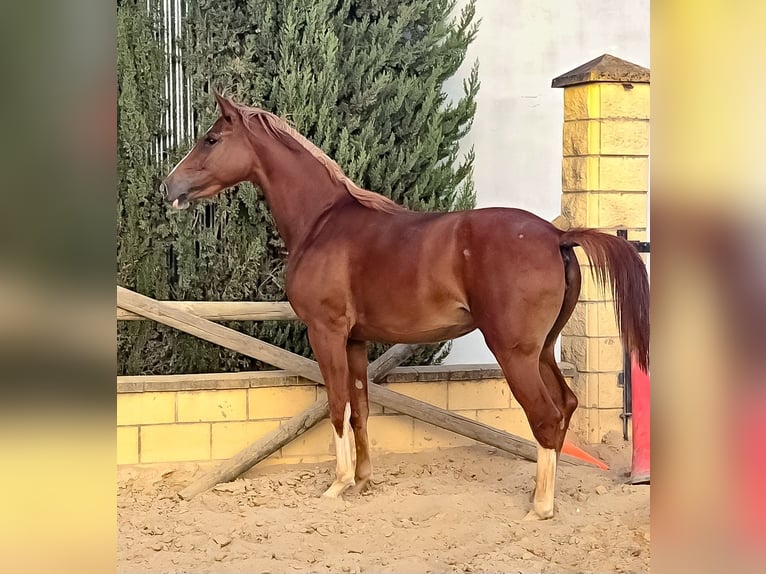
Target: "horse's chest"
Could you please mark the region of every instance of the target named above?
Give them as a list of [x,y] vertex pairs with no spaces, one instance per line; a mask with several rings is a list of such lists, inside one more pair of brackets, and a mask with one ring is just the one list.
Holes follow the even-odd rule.
[[332,264],[302,263],[292,267],[288,264],[286,279],[286,292],[288,299],[299,317],[305,321],[310,317],[316,317],[323,316],[328,313],[345,313],[350,291],[347,273]]

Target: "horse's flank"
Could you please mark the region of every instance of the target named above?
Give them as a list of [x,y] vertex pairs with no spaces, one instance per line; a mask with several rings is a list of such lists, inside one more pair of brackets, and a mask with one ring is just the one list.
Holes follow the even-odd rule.
[[262,109],[234,104],[241,114],[244,124],[251,133],[253,133],[252,121],[257,118],[267,133],[276,139],[281,141],[285,137],[291,138],[325,167],[332,180],[342,184],[358,202],[369,208],[391,214],[409,211],[404,207],[384,196],[364,189],[355,184],[342,170],[339,165],[320,149],[281,118]]

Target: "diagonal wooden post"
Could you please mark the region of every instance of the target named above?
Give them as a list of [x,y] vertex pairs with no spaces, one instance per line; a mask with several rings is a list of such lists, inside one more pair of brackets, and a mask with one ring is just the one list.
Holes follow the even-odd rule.
[[[179,495],[183,500],[188,500],[220,483],[233,480],[276,451],[310,429],[317,423],[328,415],[328,401],[325,395],[307,409],[290,419],[277,429],[252,443],[230,458],[224,461],[180,491]],[[418,346],[400,344],[393,347],[368,366],[368,380],[375,382],[382,381],[388,373],[414,353]]]
[[[122,308],[206,340],[289,371],[320,384],[324,384],[319,368],[316,362],[213,322],[118,286],[117,291],[117,305]],[[536,443],[499,430],[421,401],[402,395],[371,381],[368,387],[370,400],[380,405],[439,427],[498,448],[532,461],[536,461],[537,451]],[[559,460],[565,463],[590,466],[587,462],[562,453]]]

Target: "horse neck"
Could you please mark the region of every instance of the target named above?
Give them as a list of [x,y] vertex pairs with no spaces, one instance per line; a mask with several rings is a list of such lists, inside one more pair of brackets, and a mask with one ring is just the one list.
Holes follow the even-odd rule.
[[255,151],[260,161],[260,169],[255,169],[251,181],[262,189],[280,234],[289,252],[294,251],[313,229],[321,215],[334,205],[351,198],[342,185],[332,181],[325,168],[312,156],[306,151],[289,149],[279,142],[262,143],[263,138],[252,138]]

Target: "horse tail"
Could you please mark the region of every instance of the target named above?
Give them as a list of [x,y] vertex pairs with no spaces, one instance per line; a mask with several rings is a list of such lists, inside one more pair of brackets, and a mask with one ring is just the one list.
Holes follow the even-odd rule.
[[597,282],[606,290],[609,283],[613,295],[618,325],[623,343],[636,358],[640,367],[647,373],[649,366],[649,283],[645,264],[635,248],[623,238],[591,229],[573,229],[562,233],[560,237],[560,247],[567,248],[577,245],[582,247],[590,263],[592,272]]

